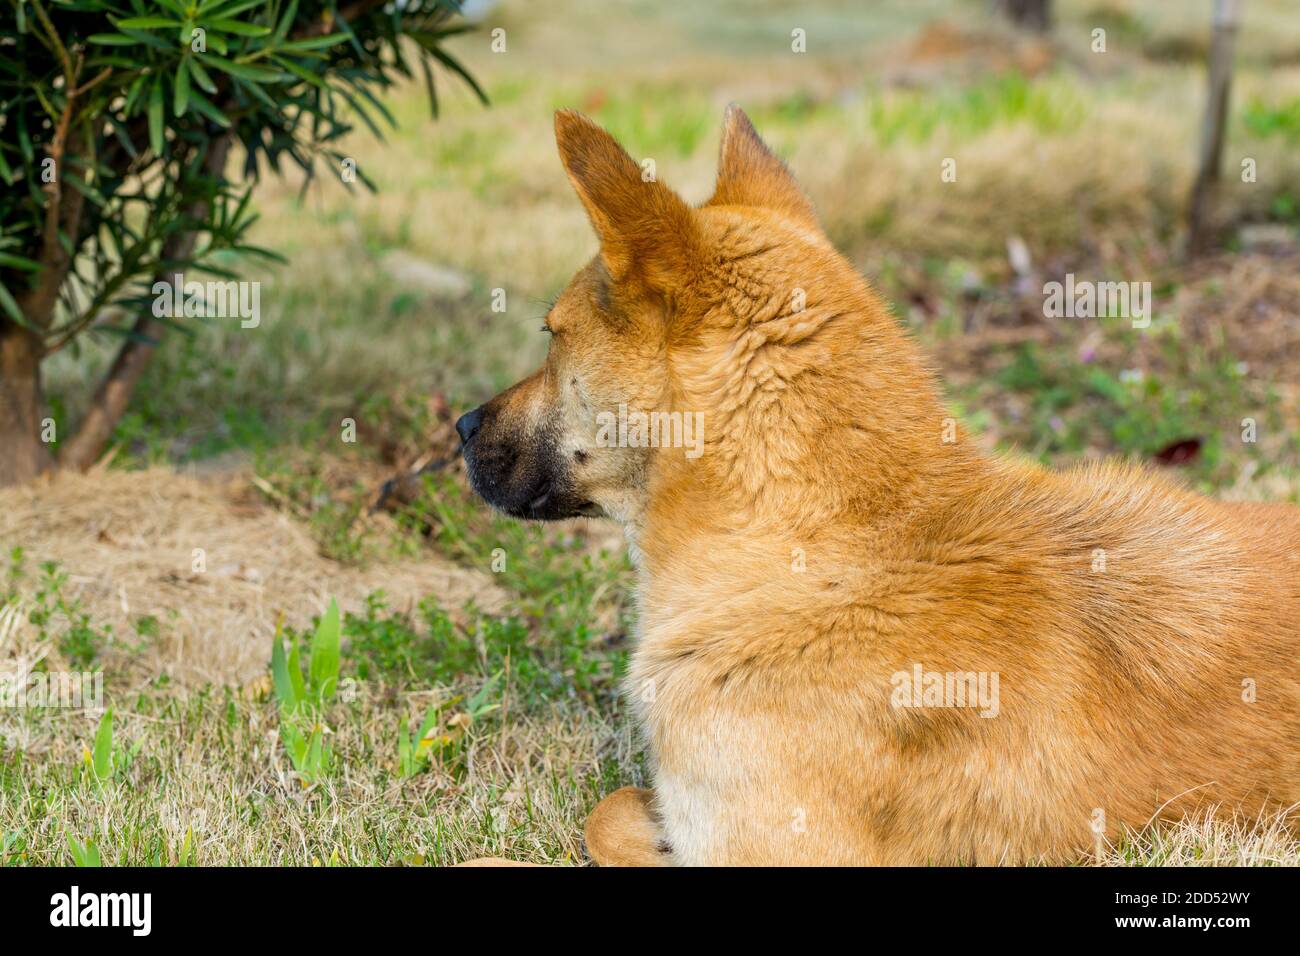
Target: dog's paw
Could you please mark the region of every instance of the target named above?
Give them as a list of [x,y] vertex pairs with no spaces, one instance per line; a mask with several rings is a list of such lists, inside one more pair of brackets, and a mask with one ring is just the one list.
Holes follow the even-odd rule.
[[584,839],[589,857],[600,866],[672,866],[671,852],[665,840],[658,820],[652,808],[653,792],[644,788],[624,787],[603,798],[589,816],[584,831]]

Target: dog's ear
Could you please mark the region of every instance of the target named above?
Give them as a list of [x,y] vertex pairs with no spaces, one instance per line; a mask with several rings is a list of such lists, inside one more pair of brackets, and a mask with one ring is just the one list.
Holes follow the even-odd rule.
[[820,228],[813,207],[786,166],[759,137],[748,117],[738,105],[732,103],[727,107],[721,144],[717,185],[713,196],[706,205],[738,205],[773,209],[792,219],[815,228]]
[[640,167],[609,133],[578,112],[563,110],[556,112],[555,125],[558,152],[574,188],[584,206],[601,243],[601,259],[610,277],[619,283],[639,278],[655,288],[669,288],[688,279],[698,233],[697,212],[668,187]]

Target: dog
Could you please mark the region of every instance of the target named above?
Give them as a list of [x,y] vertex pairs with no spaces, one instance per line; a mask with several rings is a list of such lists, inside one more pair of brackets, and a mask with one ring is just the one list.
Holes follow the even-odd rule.
[[[596,806],[585,833],[596,862],[656,865],[1013,864],[1069,862],[1150,822],[1197,812],[1252,816],[1294,810],[1300,794],[1300,510],[1285,505],[1225,504],[1195,495],[1130,464],[1091,465],[1062,473],[982,452],[945,407],[934,373],[868,284],[828,240],[806,195],[737,106],[726,111],[715,192],[696,208],[640,166],[608,133],[575,111],[556,113],[558,155],[599,239],[599,254],[579,271],[548,313],[549,350],[543,368],[456,422],[472,486],[490,505],[524,520],[606,516],[623,525],[636,571],[639,630],[626,685],[652,761],[653,790],[621,789]],[[689,422],[702,424],[695,447],[686,440]]]

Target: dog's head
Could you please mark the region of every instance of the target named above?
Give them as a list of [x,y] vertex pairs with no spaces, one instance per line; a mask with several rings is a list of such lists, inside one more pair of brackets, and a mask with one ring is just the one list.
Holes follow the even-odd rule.
[[[660,454],[694,459],[732,426],[726,415],[733,397],[751,388],[737,376],[736,362],[747,362],[742,374],[761,382],[766,372],[748,337],[757,322],[766,327],[762,339],[798,342],[812,302],[799,301],[798,274],[835,255],[820,230],[811,207],[781,161],[761,141],[744,113],[733,105],[726,112],[716,193],[703,207],[693,208],[624,151],[611,135],[574,111],[556,113],[556,137],[561,160],[599,238],[600,253],[574,277],[545,318],[550,347],[543,368],[457,421],[472,485],[488,502],[511,515],[541,520],[599,514],[629,522],[644,506],[652,464]],[[800,361],[825,362],[826,356],[813,349]]]

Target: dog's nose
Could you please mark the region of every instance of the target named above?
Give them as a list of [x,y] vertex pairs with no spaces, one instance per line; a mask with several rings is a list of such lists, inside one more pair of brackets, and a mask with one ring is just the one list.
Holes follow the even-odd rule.
[[457,421],[455,426],[463,444],[468,444],[479,430],[483,416],[483,410],[481,406],[460,417]]

